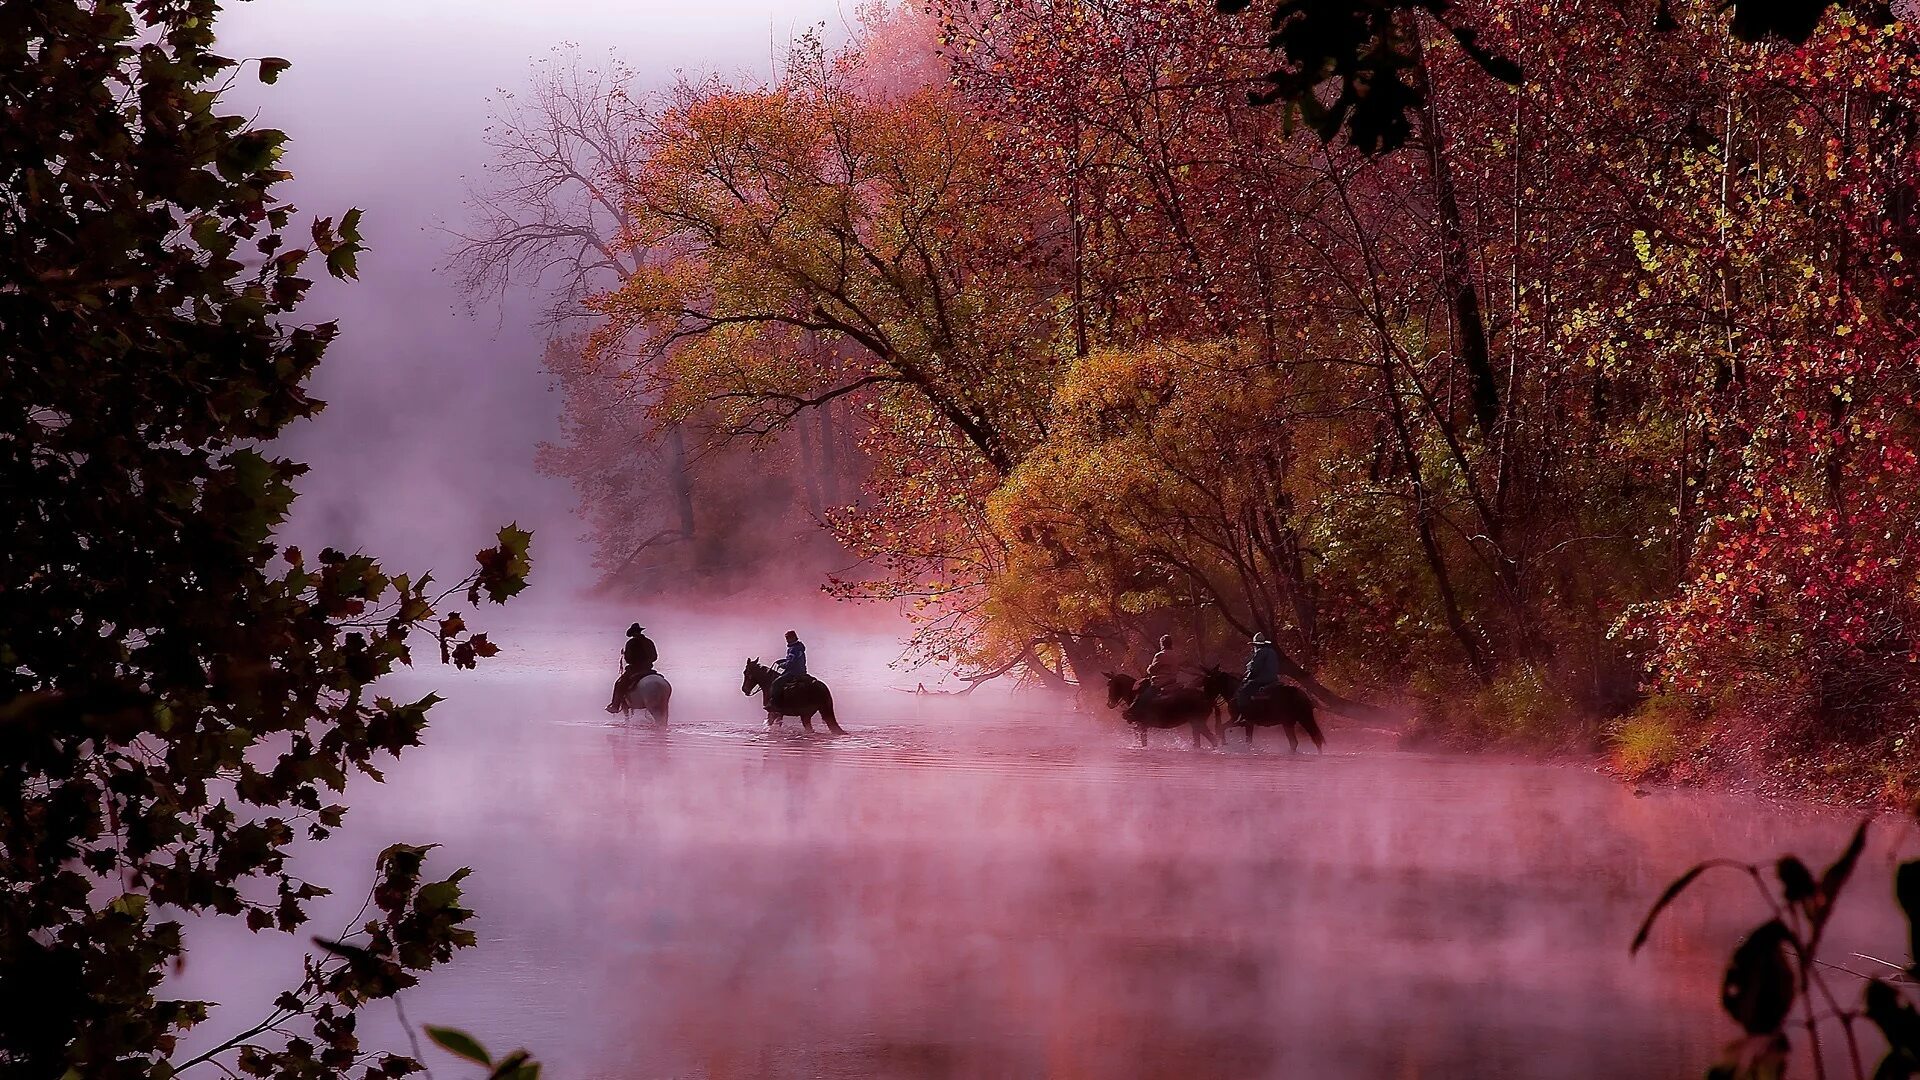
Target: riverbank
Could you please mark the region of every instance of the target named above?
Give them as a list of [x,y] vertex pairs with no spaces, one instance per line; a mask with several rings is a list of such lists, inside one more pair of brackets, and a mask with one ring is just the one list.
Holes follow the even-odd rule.
[[1521,753],[1550,760],[1583,760],[1622,782],[1659,784],[1766,797],[1801,799],[1834,807],[1880,810],[1907,810],[1920,798],[1920,727],[1874,732],[1844,732],[1835,725],[1810,722],[1782,723],[1749,714],[1701,717],[1653,698],[1628,714],[1612,717],[1583,715],[1568,723],[1565,710],[1549,722],[1528,695],[1493,692],[1457,706],[1413,708],[1400,744],[1404,749]]
[[1902,810],[1911,808],[1920,792],[1920,764],[1914,752],[1920,744],[1920,732],[1910,728],[1842,738],[1811,723],[1785,727],[1754,719],[1716,718],[1674,724],[1636,714],[1613,725],[1604,751],[1607,770],[1625,779],[1689,785],[1772,796],[1799,798],[1842,807]]

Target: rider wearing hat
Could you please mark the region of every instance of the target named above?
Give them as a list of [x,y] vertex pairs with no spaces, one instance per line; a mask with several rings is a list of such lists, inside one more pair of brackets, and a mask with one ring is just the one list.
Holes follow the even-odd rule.
[[1238,714],[1244,717],[1252,700],[1256,695],[1280,682],[1280,658],[1270,638],[1263,630],[1255,633],[1252,639],[1252,652],[1246,667],[1244,679],[1235,696],[1235,707]]
[[627,638],[622,649],[623,670],[616,682],[612,700],[607,707],[608,713],[619,711],[621,702],[644,677],[654,673],[658,655],[656,644],[645,635],[643,626],[636,622],[627,629]]

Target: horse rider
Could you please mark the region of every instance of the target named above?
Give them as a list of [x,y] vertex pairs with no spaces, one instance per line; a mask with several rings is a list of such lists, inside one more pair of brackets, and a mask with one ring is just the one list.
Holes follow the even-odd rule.
[[806,647],[793,629],[785,633],[786,655],[774,665],[782,673],[769,686],[767,698],[769,704],[775,702],[784,691],[808,678],[806,655]]
[[635,621],[627,630],[627,638],[622,649],[623,669],[615,685],[612,700],[606,709],[610,713],[619,711],[621,703],[639,682],[648,675],[654,674],[658,655],[656,644],[644,633],[644,628]]
[[1156,652],[1148,666],[1140,690],[1135,699],[1135,704],[1143,704],[1156,697],[1162,696],[1174,688],[1179,661],[1171,636],[1163,634],[1158,640]]
[[1244,678],[1235,695],[1235,708],[1238,716],[1245,717],[1255,696],[1278,684],[1280,680],[1280,660],[1278,652],[1266,632],[1258,631],[1252,638],[1252,652],[1246,666]]

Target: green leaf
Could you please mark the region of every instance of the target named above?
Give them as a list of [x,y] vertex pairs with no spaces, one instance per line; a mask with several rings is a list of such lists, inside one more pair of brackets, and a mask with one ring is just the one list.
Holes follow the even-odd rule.
[[492,1063],[490,1055],[476,1040],[462,1030],[425,1024],[424,1031],[433,1042],[454,1055],[481,1065],[491,1067]]
[[498,545],[475,553],[479,568],[468,592],[469,602],[477,604],[483,591],[494,603],[502,603],[525,589],[530,568],[530,544],[533,534],[512,523],[497,532]]
[[326,255],[329,275],[341,280],[357,280],[357,257],[358,245],[347,244],[336,247]]
[[529,1053],[524,1050],[516,1050],[500,1062],[490,1075],[488,1080],[537,1080],[540,1068],[538,1064],[531,1061]]

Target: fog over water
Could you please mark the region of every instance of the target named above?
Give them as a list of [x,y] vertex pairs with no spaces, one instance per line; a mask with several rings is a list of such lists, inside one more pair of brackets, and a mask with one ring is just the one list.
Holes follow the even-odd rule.
[[[1847,816],[1694,791],[1636,794],[1581,767],[1398,753],[1381,733],[1335,725],[1329,755],[1290,757],[1272,732],[1250,751],[1194,752],[1183,733],[1157,733],[1144,751],[1103,711],[988,686],[966,701],[901,694],[924,674],[888,670],[897,635],[826,624],[819,613],[723,612],[649,618],[675,689],[672,727],[612,720],[601,711],[626,611],[581,608],[576,629],[549,625],[503,631],[507,652],[480,672],[431,680],[449,693],[426,743],[390,771],[387,785],[357,784],[354,815],[312,874],[341,892],[313,925],[330,929],[357,909],[373,854],[390,840],[442,843],[435,868],[469,865],[481,944],[403,998],[413,1022],[460,1024],[497,1046],[530,1046],[557,1076],[606,1078],[807,1076],[1670,1077],[1696,1075],[1733,1030],[1716,1006],[1727,951],[1762,915],[1741,879],[1709,880],[1679,904],[1637,960],[1625,948],[1649,901],[1688,864],[1718,854],[1766,861],[1788,848],[1821,865],[1845,842]],[[834,687],[846,738],[769,730],[739,687],[743,658],[774,653],[787,622],[808,638],[815,670]],[[1904,955],[1903,927],[1885,884],[1895,844],[1913,847],[1907,827],[1892,821],[1878,833],[1826,947],[1835,962]],[[227,928],[199,939],[180,991],[256,1001],[295,971],[297,944]],[[231,1030],[255,1011],[238,1007],[204,1033]],[[368,1040],[392,1020],[377,1009]]]
[[274,86],[259,85],[248,69],[226,98],[231,108],[292,136],[285,164],[296,176],[282,193],[309,215],[336,217],[355,205],[365,210],[359,282],[340,283],[321,276],[302,314],[314,322],[337,318],[342,329],[314,384],[330,408],[283,439],[284,452],[311,464],[289,535],[298,542],[363,548],[404,567],[464,565],[492,529],[513,519],[536,528],[537,581],[546,589],[578,587],[589,581],[566,483],[535,475],[532,447],[556,432],[557,400],[538,364],[546,332],[537,325],[541,299],[524,293],[472,305],[438,269],[467,213],[467,190],[489,160],[482,139],[494,97],[523,88],[533,64],[562,49],[589,65],[615,55],[662,85],[681,72],[766,73],[775,47],[816,24],[841,33],[853,11],[822,0],[711,0],[697,4],[579,0],[540,4],[430,0],[262,0],[229,5],[221,19],[221,48],[234,57],[282,56],[294,62]]

